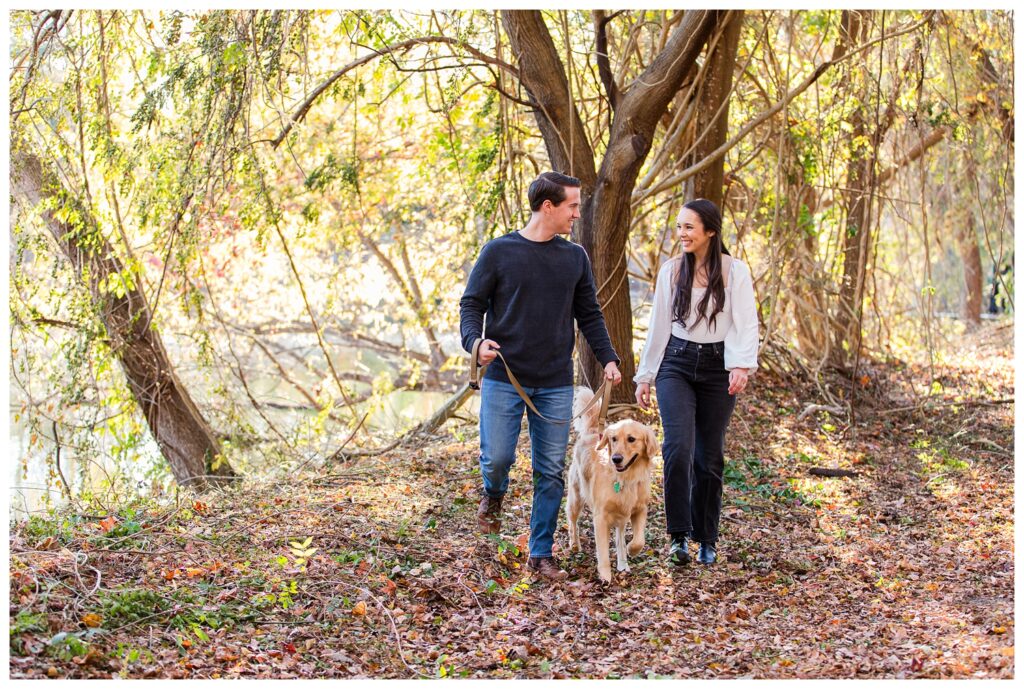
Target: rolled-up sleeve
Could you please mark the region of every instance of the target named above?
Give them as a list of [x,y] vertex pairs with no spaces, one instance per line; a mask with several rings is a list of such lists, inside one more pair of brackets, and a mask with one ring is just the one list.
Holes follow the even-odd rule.
[[641,354],[637,372],[633,379],[635,383],[654,383],[671,334],[673,298],[673,280],[679,260],[674,259],[665,263],[660,270],[656,282],[651,312],[649,318],[647,338]]
[[724,365],[727,370],[738,368],[756,369],[758,365],[757,361],[759,334],[757,311],[750,270],[745,264],[734,260],[730,286],[732,324],[725,338],[724,350]]

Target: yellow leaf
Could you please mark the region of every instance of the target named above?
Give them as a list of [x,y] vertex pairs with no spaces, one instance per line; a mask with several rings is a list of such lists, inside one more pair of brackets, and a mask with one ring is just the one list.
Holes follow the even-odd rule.
[[362,616],[366,615],[366,605],[364,601],[359,601],[353,608],[353,614],[355,615]]
[[101,626],[102,622],[102,617],[95,613],[88,613],[82,617],[82,621],[84,625],[91,628],[95,628]]
[[992,632],[996,634],[1002,634],[1006,633],[1006,629],[1005,626],[1000,626],[993,627]]

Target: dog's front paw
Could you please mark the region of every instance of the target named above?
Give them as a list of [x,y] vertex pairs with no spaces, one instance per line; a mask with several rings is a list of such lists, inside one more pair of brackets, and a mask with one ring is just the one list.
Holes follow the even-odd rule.
[[611,583],[612,578],[610,566],[602,568],[598,568],[598,576],[601,581],[606,584]]
[[643,549],[646,544],[642,541],[631,541],[627,548],[628,556],[635,556],[639,554]]
[[630,568],[628,564],[629,563],[624,562],[623,563],[619,563],[617,566],[617,571],[620,572],[630,572]]

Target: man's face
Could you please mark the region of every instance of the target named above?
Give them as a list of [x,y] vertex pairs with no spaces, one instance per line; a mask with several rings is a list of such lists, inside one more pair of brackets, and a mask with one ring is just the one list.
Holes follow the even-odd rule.
[[549,202],[545,203],[547,210],[548,217],[558,234],[567,234],[571,232],[574,221],[580,217],[580,205],[581,195],[579,187],[565,187],[566,199],[556,207]]

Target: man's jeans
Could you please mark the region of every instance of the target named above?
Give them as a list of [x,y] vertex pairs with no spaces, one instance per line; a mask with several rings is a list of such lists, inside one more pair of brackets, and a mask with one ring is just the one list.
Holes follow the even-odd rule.
[[713,543],[717,542],[722,500],[725,432],[735,405],[735,396],[728,394],[729,373],[724,367],[724,343],[694,343],[671,336],[655,381],[657,398],[664,431],[663,455],[664,473],[663,480],[667,530],[671,534],[689,534],[695,541]]
[[[511,384],[484,378],[481,388],[480,426],[480,467],[485,492],[492,497],[501,497],[508,489],[510,470],[514,462],[523,412],[527,410],[533,472],[533,501],[530,525],[529,555],[533,557],[550,557],[557,520],[564,492],[564,469],[570,424],[546,422],[528,409]],[[548,388],[523,388],[538,410],[548,419],[567,421],[571,417],[573,386]]]

